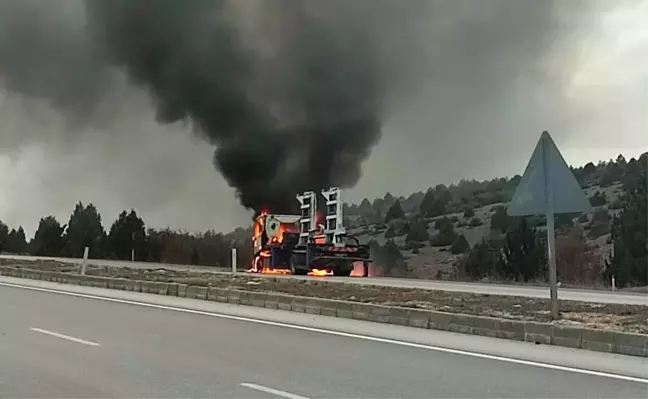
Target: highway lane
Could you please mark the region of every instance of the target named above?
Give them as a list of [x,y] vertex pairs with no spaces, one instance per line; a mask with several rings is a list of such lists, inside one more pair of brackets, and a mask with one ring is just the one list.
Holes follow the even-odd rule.
[[[445,281],[408,279],[388,278],[356,278],[326,277],[322,279],[365,285],[371,285],[392,287],[476,293],[495,295],[501,295],[537,298],[549,298],[549,287],[528,286],[501,284],[455,282]],[[594,290],[586,290],[559,288],[559,299],[600,303],[639,305],[648,305],[648,294]],[[103,260],[91,259],[88,264],[107,267],[129,267],[139,269],[164,268],[172,270],[221,273],[227,270],[220,268],[138,262]],[[0,255],[3,259],[28,260],[47,259],[77,264],[81,263],[81,259],[69,258],[56,258],[4,255]],[[313,279],[313,277],[303,276],[271,276],[275,277],[305,279]]]
[[[319,398],[324,397],[601,397],[647,397],[648,381],[639,382],[421,348],[270,324],[85,298],[0,285],[0,396],[7,397],[261,397]],[[636,368],[648,365],[641,359],[591,352],[546,348],[554,351],[556,363],[567,357],[590,356],[591,367],[607,363],[628,364]],[[535,350],[534,345],[483,338],[484,347],[508,346]],[[454,340],[458,334],[433,332],[394,326],[394,330],[433,334],[441,340]],[[299,315],[333,325],[342,321],[321,316]],[[344,321],[353,324],[377,327],[386,333],[393,327],[357,321]],[[255,309],[276,316],[285,312]],[[199,302],[174,298],[187,304]],[[144,299],[146,294],[127,293]],[[247,307],[232,307],[248,311]],[[228,306],[214,303],[210,306]]]

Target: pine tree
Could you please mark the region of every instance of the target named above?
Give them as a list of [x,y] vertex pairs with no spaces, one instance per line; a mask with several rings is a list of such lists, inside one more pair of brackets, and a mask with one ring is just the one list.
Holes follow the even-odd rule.
[[5,252],[10,252],[9,233],[10,235],[9,228],[7,225],[0,221],[0,253]]
[[131,260],[131,251],[135,250],[135,260],[146,260],[147,256],[145,224],[135,211],[131,209],[130,213],[123,211],[111,227],[110,232],[107,238],[108,252],[111,257],[122,260]]
[[449,190],[443,185],[439,185],[434,189],[429,189],[423,198],[420,205],[420,212],[426,217],[434,217],[442,215],[446,213],[446,208],[448,204],[452,199],[452,196]]
[[517,227],[507,232],[505,239],[505,243],[500,257],[499,268],[501,275],[509,279],[527,282],[537,277],[545,274],[547,267],[547,256],[545,244],[540,238],[536,230],[528,225],[527,221],[523,218]]
[[411,225],[406,237],[406,243],[411,241],[416,242],[425,242],[429,240],[429,234],[426,227],[425,223],[421,221],[417,221]]
[[615,275],[616,282],[620,287],[631,285],[648,285],[648,204],[648,177],[645,167],[642,176],[623,197],[623,207],[619,215],[613,219],[612,230],[613,249],[611,258],[607,264],[606,271],[607,276]]
[[512,218],[506,214],[506,207],[498,206],[495,211],[491,219],[491,224],[490,222],[491,229],[495,230],[499,230],[501,232],[506,232],[509,227],[511,226],[512,222]]
[[37,256],[59,256],[63,253],[65,244],[64,233],[66,227],[64,224],[62,227],[54,216],[48,216],[41,219],[38,227],[31,244],[33,254]]
[[9,233],[6,240],[6,246],[4,249],[5,252],[16,254],[23,254],[27,253],[27,244],[24,229],[20,225],[18,230],[12,229]]
[[492,242],[484,239],[473,247],[463,258],[461,264],[463,270],[471,279],[476,280],[486,277],[495,275],[499,265],[500,248]]
[[88,247],[93,257],[102,257],[104,254],[103,245],[105,240],[106,234],[102,225],[101,216],[93,204],[89,204],[85,206],[79,201],[71,215],[67,226],[66,237],[66,251],[68,256],[75,257],[82,257],[85,247]]
[[388,210],[385,217],[385,221],[388,222],[397,219],[401,219],[405,217],[404,213],[401,206],[400,201],[396,201]]
[[453,254],[460,254],[465,252],[470,249],[470,246],[468,242],[463,234],[461,234],[455,241],[452,245],[449,251]]

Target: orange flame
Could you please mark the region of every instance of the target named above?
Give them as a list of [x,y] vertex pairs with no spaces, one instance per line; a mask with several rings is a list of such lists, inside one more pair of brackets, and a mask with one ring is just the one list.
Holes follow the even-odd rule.
[[285,275],[288,275],[292,272],[288,269],[278,269],[267,267],[265,267],[261,269],[260,273],[263,274]]
[[313,269],[307,274],[310,276],[316,276],[320,277],[327,276],[332,276],[333,274],[332,270],[322,269]]

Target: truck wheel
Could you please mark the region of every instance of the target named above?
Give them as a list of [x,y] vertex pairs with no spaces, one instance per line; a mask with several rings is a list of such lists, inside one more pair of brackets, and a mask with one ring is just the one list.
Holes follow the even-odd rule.
[[293,275],[307,275],[308,271],[309,270],[299,268],[291,267],[291,271]]
[[344,268],[340,267],[341,268],[336,268],[334,271],[334,275],[336,276],[349,277],[351,274],[353,270],[353,268],[343,267]]
[[291,268],[291,271],[292,275],[307,275],[308,271],[306,268],[301,268],[297,267],[298,263],[296,256],[292,255],[290,264]]

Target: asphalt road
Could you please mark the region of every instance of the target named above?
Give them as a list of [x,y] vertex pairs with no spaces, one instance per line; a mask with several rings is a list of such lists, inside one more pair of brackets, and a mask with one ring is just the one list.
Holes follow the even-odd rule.
[[[452,292],[466,292],[497,295],[517,296],[535,298],[549,298],[549,291],[548,287],[478,283],[472,283],[426,280],[387,278],[372,277],[368,278],[353,277],[349,278],[335,277],[326,277],[322,279],[365,285],[372,285],[393,287],[451,291]],[[600,303],[609,303],[639,305],[648,305],[648,294],[623,292],[616,291],[586,290],[559,288],[559,299]],[[228,270],[221,268],[138,262],[103,260],[91,259],[88,263],[96,266],[115,267],[120,266],[140,269],[163,268],[174,270],[184,270],[222,273]],[[0,255],[0,258],[20,260],[27,260],[48,259],[71,263],[81,263],[81,259],[69,258],[56,258],[4,255]],[[312,279],[315,277],[301,276],[279,276],[285,278]]]
[[[0,282],[0,397],[28,398],[75,397],[174,397],[299,398],[474,397],[572,397],[593,398],[632,397],[645,398],[648,393],[648,379],[635,380],[519,363],[406,345],[355,336],[341,336],[314,329],[302,329],[289,325],[261,323],[253,320],[161,308],[12,287]],[[547,348],[554,351],[554,360],[558,362],[589,355],[589,367],[601,367],[607,363],[635,367],[648,366],[644,359],[576,350]],[[536,349],[534,345],[491,339],[477,340],[484,348],[510,345],[519,352],[521,348]],[[434,333],[439,345],[456,339],[457,334]],[[341,321],[320,316],[299,315],[332,326]],[[256,309],[278,317],[291,313]],[[349,321],[357,326],[379,326],[372,323]],[[188,306],[199,301],[174,298]],[[153,297],[145,294],[120,293],[140,298]],[[399,331],[432,332],[401,327]],[[379,325],[385,335],[392,327]],[[248,313],[247,307],[234,307]]]

